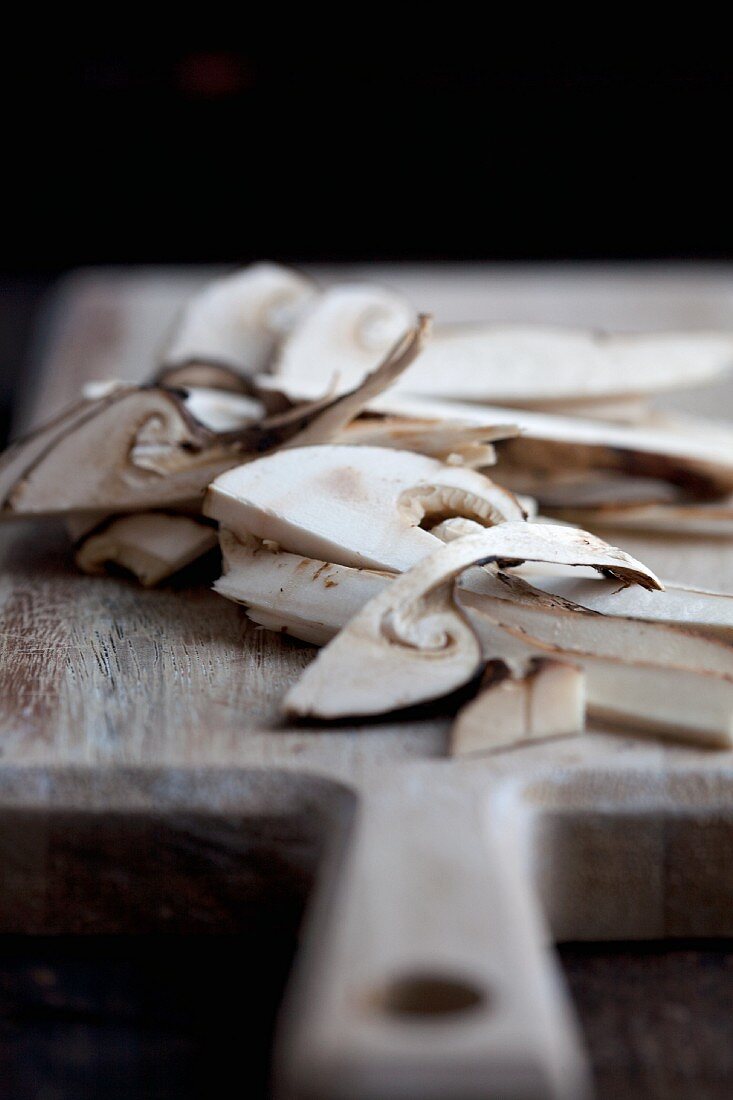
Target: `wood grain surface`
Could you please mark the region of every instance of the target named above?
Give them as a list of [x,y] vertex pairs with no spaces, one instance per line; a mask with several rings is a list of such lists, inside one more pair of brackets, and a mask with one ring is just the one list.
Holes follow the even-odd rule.
[[[89,578],[76,573],[63,531],[49,524],[16,524],[0,529],[0,598],[3,610],[0,667],[0,812],[5,823],[4,864],[20,909],[4,905],[0,931],[19,931],[19,917],[52,912],[59,837],[65,835],[58,814],[163,814],[169,829],[191,812],[235,816],[266,837],[273,814],[288,837],[311,813],[322,816],[324,843],[304,942],[279,1032],[279,1088],[285,1097],[575,1096],[585,1094],[587,1077],[576,1025],[546,942],[551,936],[578,939],[733,934],[731,875],[726,866],[732,827],[733,755],[669,746],[606,730],[477,761],[445,760],[446,717],[327,729],[283,726],[278,701],[314,653],[309,647],[256,630],[239,608],[210,593],[205,568],[150,592],[123,578]],[[399,287],[443,320],[524,319],[628,328],[729,327],[733,322],[733,277],[729,271],[518,269],[359,272]],[[177,271],[98,272],[73,276],[49,307],[33,399],[22,414],[26,424],[72,400],[84,380],[101,377],[144,379],[180,303],[206,276]],[[731,541],[634,538],[618,540],[664,576],[733,591]],[[684,409],[733,416],[733,388],[724,385],[674,398]],[[476,998],[474,1008],[447,1008],[451,983]],[[96,837],[97,865],[115,849]],[[616,827],[596,827],[599,805]],[[287,851],[276,826],[270,852]],[[77,900],[84,910],[90,893],[80,885]],[[429,1026],[420,1019],[430,1004],[436,1012]],[[32,882],[36,901],[20,903]]]

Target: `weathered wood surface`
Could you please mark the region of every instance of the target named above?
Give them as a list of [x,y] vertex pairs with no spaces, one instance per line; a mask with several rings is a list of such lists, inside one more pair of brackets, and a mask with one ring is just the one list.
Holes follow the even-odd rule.
[[[531,747],[483,761],[445,761],[446,718],[327,730],[283,727],[277,709],[283,692],[311,657],[310,648],[257,631],[239,609],[197,584],[176,583],[148,592],[125,580],[78,576],[61,529],[30,523],[1,529],[0,807],[31,810],[31,819],[7,833],[6,850],[16,850],[15,897],[21,900],[30,875],[41,898],[48,898],[46,875],[55,812],[75,810],[236,813],[255,821],[275,811],[290,819],[329,804],[331,845],[282,1031],[280,1058],[283,1094],[326,1097],[580,1095],[584,1088],[583,1060],[575,1027],[545,943],[549,934],[566,938],[733,934],[732,878],[726,864],[732,825],[733,753],[698,752],[608,732]],[[583,323],[620,328],[722,326],[733,324],[733,279],[729,273],[453,271],[430,273],[399,270],[364,273],[401,287],[445,320],[506,318]],[[26,421],[73,398],[84,380],[97,377],[145,378],[178,305],[202,278],[174,272],[94,273],[73,277],[49,313],[46,349],[37,373],[35,406],[26,408]],[[625,538],[622,544],[666,576],[733,590],[732,542]],[[676,399],[687,409],[733,415],[733,389],[724,386]],[[455,988],[474,1005],[450,1012]]]

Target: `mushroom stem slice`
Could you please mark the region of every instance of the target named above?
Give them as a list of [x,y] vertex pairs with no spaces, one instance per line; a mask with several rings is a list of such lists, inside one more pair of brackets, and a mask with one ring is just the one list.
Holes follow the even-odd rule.
[[152,586],[174,574],[216,546],[217,536],[215,529],[194,517],[156,512],[149,512],[119,517],[111,517],[82,538],[76,552],[76,562],[83,571],[94,574],[103,573],[107,565],[114,564],[134,574],[145,587]]
[[488,662],[479,694],[458,712],[450,733],[450,754],[456,756],[472,755],[497,751],[531,741],[562,735],[582,733],[585,722],[585,678],[583,672],[574,666],[560,661],[543,658],[533,658],[523,678],[513,678],[508,666],[500,660]]
[[317,296],[317,288],[311,280],[290,269],[271,263],[258,263],[212,282],[191,299],[178,320],[163,356],[162,380],[170,384],[173,371],[196,365],[199,369],[205,365],[217,370],[232,370],[251,376],[267,369],[277,344],[291,328],[306,305]]
[[223,559],[223,574],[214,584],[215,592],[245,606],[249,618],[269,629],[288,634],[319,645],[325,644],[354,616],[361,607],[385,587],[393,574],[364,569],[355,569],[288,553],[272,543],[264,543],[253,536],[237,537],[223,527],[219,533]]
[[454,598],[453,583],[456,577],[473,565],[504,561],[542,560],[592,566],[652,589],[660,584],[644,566],[592,536],[572,529],[519,523],[505,523],[447,544],[390,583],[387,589],[371,600],[321,653],[286,697],[285,706],[288,714],[326,718],[380,714],[444,696],[466,684],[479,669],[482,655],[479,639]]

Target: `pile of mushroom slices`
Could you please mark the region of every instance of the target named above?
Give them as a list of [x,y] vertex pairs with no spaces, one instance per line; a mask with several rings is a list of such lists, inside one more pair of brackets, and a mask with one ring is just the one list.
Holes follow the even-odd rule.
[[[147,385],[104,380],[88,386],[79,403],[14,445],[0,459],[0,500],[5,517],[64,515],[81,568],[91,573],[119,565],[148,585],[160,582],[220,544],[224,568],[215,591],[243,605],[257,624],[324,647],[284,701],[289,715],[312,719],[366,718],[442,699],[471,698],[456,714],[450,742],[456,755],[482,752],[585,729],[586,717],[715,747],[733,741],[733,595],[660,582],[643,564],[579,527],[685,532],[704,537],[733,535],[733,431],[651,412],[650,399],[673,387],[714,382],[733,363],[733,335],[711,333],[613,336],[527,325],[434,326],[396,293],[364,283],[321,289],[303,275],[273,264],[257,264],[214,282],[185,306]],[[486,476],[498,457],[501,486]]]

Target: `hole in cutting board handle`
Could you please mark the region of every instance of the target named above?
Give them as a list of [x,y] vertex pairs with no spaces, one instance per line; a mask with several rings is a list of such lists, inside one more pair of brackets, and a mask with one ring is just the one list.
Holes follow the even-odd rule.
[[461,978],[454,978],[448,975],[428,972],[415,971],[400,975],[389,983],[382,996],[382,1005],[386,1012],[392,1015],[408,1018],[430,1018],[454,1015],[485,1004],[488,998],[485,992],[476,985]]

